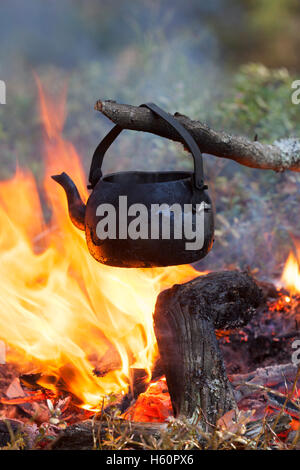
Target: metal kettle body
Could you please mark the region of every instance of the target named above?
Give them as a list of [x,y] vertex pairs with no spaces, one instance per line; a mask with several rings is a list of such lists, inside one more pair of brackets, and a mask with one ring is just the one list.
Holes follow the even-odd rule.
[[185,264],[197,261],[204,257],[212,247],[214,235],[214,220],[212,206],[203,179],[203,164],[201,152],[191,135],[185,130],[181,124],[154,104],[146,104],[150,110],[164,119],[176,129],[193,155],[195,172],[183,171],[143,172],[135,171],[114,173],[103,176],[100,168],[106,151],[123,129],[118,126],[114,127],[98,146],[94,154],[89,178],[90,182],[89,188],[93,190],[85,207],[73,182],[65,173],[53,177],[65,190],[68,200],[69,213],[72,221],[79,229],[85,230],[87,245],[91,254],[97,261],[111,266],[139,268]]

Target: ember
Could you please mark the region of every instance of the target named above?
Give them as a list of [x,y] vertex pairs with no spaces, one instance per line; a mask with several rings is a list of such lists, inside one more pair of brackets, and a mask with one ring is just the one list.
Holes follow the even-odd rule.
[[170,397],[167,386],[165,377],[163,377],[156,382],[151,383],[145,393],[140,394],[135,404],[124,414],[124,418],[132,421],[149,422],[164,422],[169,417],[173,415]]

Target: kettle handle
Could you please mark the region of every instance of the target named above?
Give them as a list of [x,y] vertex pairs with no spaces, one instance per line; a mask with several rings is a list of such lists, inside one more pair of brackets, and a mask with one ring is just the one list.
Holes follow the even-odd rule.
[[[189,150],[192,154],[194,162],[194,185],[199,190],[206,189],[204,182],[203,159],[202,154],[197,144],[192,136],[183,126],[180,122],[153,103],[146,103],[139,106],[146,107],[154,113],[163,119],[175,129]],[[92,190],[102,176],[101,168],[105,154],[108,149],[124,128],[118,125],[115,125],[99,144],[96,149],[93,156],[89,176],[90,185],[87,187]]]

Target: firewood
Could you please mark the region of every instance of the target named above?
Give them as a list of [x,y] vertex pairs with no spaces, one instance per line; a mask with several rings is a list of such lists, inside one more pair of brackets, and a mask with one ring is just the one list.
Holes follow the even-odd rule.
[[[125,433],[131,437],[131,440],[140,443],[152,437],[159,439],[162,433],[167,430],[167,423],[148,423],[132,422],[120,419],[114,421],[114,426],[109,426],[107,422],[88,420],[70,426],[63,430],[57,440],[51,445],[51,449],[60,450],[74,450],[78,449],[83,450],[88,450],[93,448],[96,440],[97,445],[107,439],[107,432],[110,427],[110,433],[113,428],[113,437],[116,438]],[[133,447],[131,443],[130,445],[131,449]]]
[[[257,392],[258,390],[263,388],[276,389],[280,388],[287,389],[291,388],[294,383],[299,368],[291,363],[286,364],[269,366],[264,368],[259,368],[247,374],[236,374],[231,376],[230,379],[231,383],[235,390],[235,396],[238,401]],[[298,381],[298,388],[300,385],[300,381]]]
[[198,421],[204,431],[216,423],[217,419],[236,406],[232,388],[226,374],[224,364],[215,333],[215,329],[231,329],[240,327],[249,321],[262,299],[261,291],[249,274],[236,271],[228,271],[208,274],[181,285],[176,285],[160,294],[157,300],[154,317],[154,326],[161,359],[166,377],[175,417],[180,418],[185,418],[192,422]]
[[[235,161],[241,164],[252,168],[267,169],[278,171],[290,170],[300,172],[300,139],[295,138],[283,139],[276,141],[271,145],[261,143],[256,140],[252,141],[242,136],[234,136],[224,132],[216,131],[200,121],[195,121],[179,113],[175,113],[174,116],[193,136],[201,151],[218,157],[230,159]],[[156,116],[149,110],[143,107],[139,107],[125,104],[120,104],[110,100],[104,101],[98,100],[95,105],[95,109],[101,112],[112,121],[125,129],[128,129],[152,133],[176,141],[182,141],[174,129],[164,121]]]
[[[107,422],[103,422],[88,420],[70,426],[63,430],[55,441],[49,447],[54,450],[90,450],[95,447],[99,448],[99,444],[103,444],[107,439],[107,435],[109,430],[111,440],[117,440],[122,435],[131,436],[127,446],[128,448],[147,449],[147,443],[151,443],[153,439],[158,440],[162,439],[165,434],[174,432],[171,425],[169,428],[167,423],[149,423],[131,422],[120,420],[109,426]],[[262,419],[253,421],[247,424],[244,436],[247,439],[253,440],[260,436],[263,442],[263,435],[267,432],[275,435],[288,430],[290,426],[291,417],[287,415],[276,415],[276,414]],[[215,428],[211,434],[199,433],[197,440],[200,446],[209,449],[209,441],[216,442],[213,438]],[[182,432],[181,439],[184,439],[185,426],[182,423]]]

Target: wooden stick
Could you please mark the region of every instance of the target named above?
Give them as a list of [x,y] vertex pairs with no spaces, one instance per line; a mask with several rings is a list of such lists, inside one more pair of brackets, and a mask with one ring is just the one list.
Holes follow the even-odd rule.
[[[202,152],[224,158],[231,159],[239,163],[248,167],[262,169],[270,169],[281,172],[285,170],[300,171],[300,139],[293,138],[276,141],[271,145],[263,144],[259,142],[250,140],[241,136],[234,136],[227,133],[214,130],[210,128],[205,124],[199,121],[192,120],[188,117],[175,112],[174,116],[193,136],[198,144]],[[175,141],[181,141],[175,130],[168,124],[160,118],[155,116],[149,109],[124,104],[120,104],[110,100],[106,101],[98,100],[95,105],[95,109],[103,114],[116,124],[126,129],[152,133]]]

